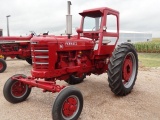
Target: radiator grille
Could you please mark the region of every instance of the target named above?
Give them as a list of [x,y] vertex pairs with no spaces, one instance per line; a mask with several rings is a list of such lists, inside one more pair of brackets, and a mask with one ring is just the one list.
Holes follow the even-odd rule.
[[48,46],[46,45],[42,45],[32,44],[31,47],[32,56],[33,66],[34,69],[40,69],[45,70],[43,69],[48,69],[49,63],[48,48]]

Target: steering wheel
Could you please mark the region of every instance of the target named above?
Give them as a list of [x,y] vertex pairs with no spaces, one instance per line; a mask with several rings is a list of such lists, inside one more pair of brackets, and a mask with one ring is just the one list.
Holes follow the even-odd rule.
[[[96,26],[93,27],[92,29],[92,31],[95,31],[96,29],[95,28],[96,28]],[[100,26],[98,26],[98,30],[100,29]],[[95,29],[95,30],[94,29]]]

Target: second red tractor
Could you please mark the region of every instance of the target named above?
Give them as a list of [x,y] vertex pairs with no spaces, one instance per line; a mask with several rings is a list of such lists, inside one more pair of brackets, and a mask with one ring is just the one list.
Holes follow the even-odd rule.
[[22,59],[26,60],[29,64],[32,64],[31,51],[30,43],[30,39],[32,38],[34,34],[30,34],[29,36],[23,37],[14,36],[4,37],[0,37],[0,55],[3,55],[4,58],[2,59],[1,57],[0,62],[0,73],[1,73],[5,71],[7,67],[7,65],[5,61],[6,58],[8,57]]

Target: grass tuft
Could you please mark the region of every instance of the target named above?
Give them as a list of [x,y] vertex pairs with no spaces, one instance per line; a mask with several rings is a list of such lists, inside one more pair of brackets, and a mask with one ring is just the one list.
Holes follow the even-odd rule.
[[139,62],[143,65],[141,66],[148,67],[160,67],[160,53],[138,53]]

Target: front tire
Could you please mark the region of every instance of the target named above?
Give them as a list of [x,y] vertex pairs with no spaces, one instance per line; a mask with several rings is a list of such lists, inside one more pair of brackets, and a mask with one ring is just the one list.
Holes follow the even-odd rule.
[[58,95],[54,103],[52,110],[52,116],[53,120],[77,120],[79,117],[81,113],[83,106],[83,97],[80,91],[72,87],[67,87],[63,89]]
[[5,61],[6,60],[0,59],[0,73],[1,73],[5,71],[7,67],[7,65]]
[[133,45],[128,43],[123,43],[116,48],[112,54],[112,57],[110,58],[110,62],[108,66],[108,77],[109,85],[111,89],[111,91],[117,95],[122,96],[124,96],[130,93],[133,88],[134,85],[137,77],[138,67],[138,57],[135,49]]
[[8,102],[14,103],[18,103],[23,101],[26,100],[29,95],[31,91],[31,88],[27,85],[24,83],[17,80],[13,80],[12,77],[21,76],[24,78],[26,78],[26,76],[24,75],[18,74],[16,75],[15,75],[9,78],[6,82],[3,89],[3,94],[5,98]]

